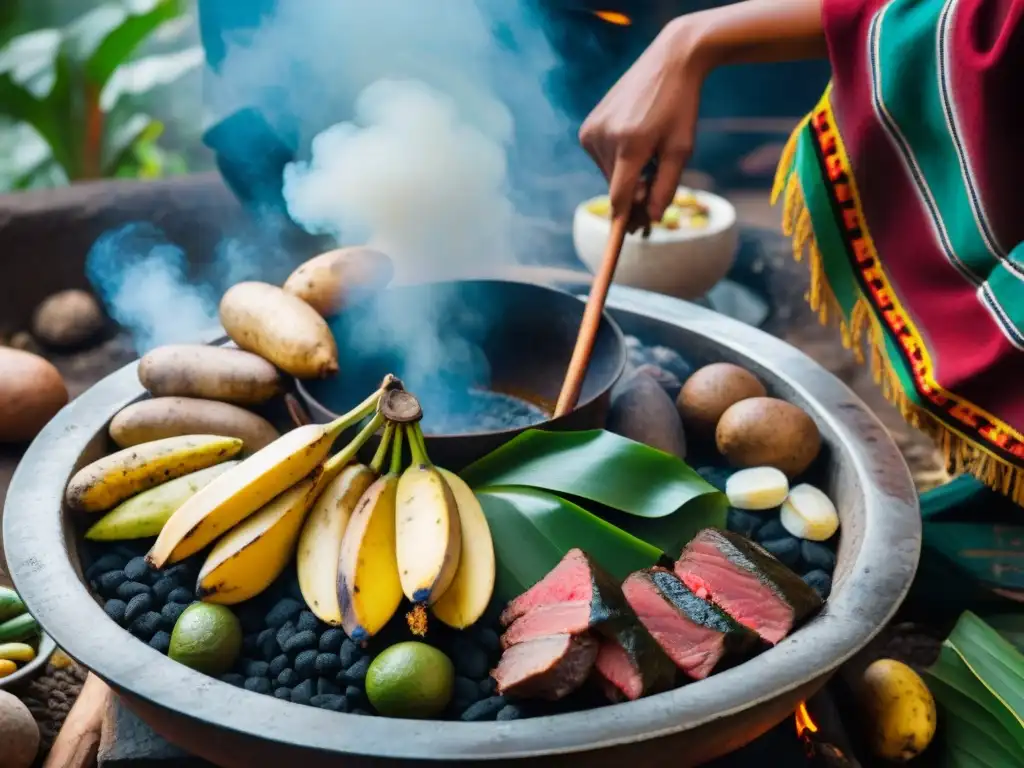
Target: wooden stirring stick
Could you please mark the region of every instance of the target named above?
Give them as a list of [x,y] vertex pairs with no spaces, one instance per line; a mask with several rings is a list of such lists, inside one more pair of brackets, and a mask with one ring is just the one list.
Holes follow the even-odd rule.
[[615,218],[612,222],[600,269],[593,282],[586,305],[575,347],[554,413],[555,419],[571,412],[576,406],[587,371],[609,290],[628,228],[630,211]]

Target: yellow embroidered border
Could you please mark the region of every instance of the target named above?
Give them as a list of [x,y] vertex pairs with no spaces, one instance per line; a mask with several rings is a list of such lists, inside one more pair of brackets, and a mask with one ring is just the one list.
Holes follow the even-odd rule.
[[[933,363],[914,324],[902,306],[881,266],[865,219],[849,159],[836,128],[830,100],[831,83],[813,111],[797,126],[783,150],[772,191],[772,204],[783,197],[782,224],[784,234],[792,238],[794,259],[801,261],[807,252],[811,284],[806,298],[822,323],[837,322],[844,346],[852,350],[858,361],[863,362],[866,339],[872,373],[887,400],[895,405],[909,424],[930,434],[945,458],[948,470],[956,474],[969,472],[988,485],[1024,505],[1024,470],[985,447],[986,441],[1004,452],[1011,443],[1021,446],[1020,458],[1024,459],[1024,436],[1007,424],[944,389],[935,380]],[[793,167],[799,138],[810,127],[827,159],[833,198],[852,203],[853,220],[847,220],[845,235],[852,246],[866,285],[876,282],[883,287],[873,292],[875,301],[889,309],[880,310],[911,359],[917,359],[912,372],[919,393],[954,420],[964,425],[963,432],[916,404],[904,391],[900,379],[887,357],[883,322],[870,299],[861,293],[847,318],[829,285],[800,180]],[[973,440],[964,431],[973,432]]]

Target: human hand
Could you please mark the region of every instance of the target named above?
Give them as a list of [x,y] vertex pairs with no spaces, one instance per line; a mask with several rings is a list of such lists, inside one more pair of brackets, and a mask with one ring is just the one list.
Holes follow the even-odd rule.
[[[651,221],[659,221],[672,201],[684,168],[692,153],[701,88],[708,69],[701,57],[692,17],[680,17],[666,26],[649,47],[612,88],[584,121],[579,134],[580,141],[608,179],[613,217],[634,209],[635,201],[646,197],[646,206],[631,216],[630,232],[639,227],[644,213]],[[648,187],[642,176],[644,169],[653,158],[657,163]]]

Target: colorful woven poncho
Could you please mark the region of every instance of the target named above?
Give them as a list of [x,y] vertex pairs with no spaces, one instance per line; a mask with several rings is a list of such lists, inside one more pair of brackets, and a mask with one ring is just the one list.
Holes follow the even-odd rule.
[[1024,501],[1024,197],[1020,192],[1024,174],[1024,0],[823,0],[823,14],[834,78],[817,106],[794,131],[780,164],[772,200],[783,197],[783,227],[793,239],[795,257],[809,256],[811,279],[809,302],[823,320],[839,320],[844,342],[862,357],[866,346],[876,379],[910,423],[934,435],[953,472],[968,472],[1020,503]]

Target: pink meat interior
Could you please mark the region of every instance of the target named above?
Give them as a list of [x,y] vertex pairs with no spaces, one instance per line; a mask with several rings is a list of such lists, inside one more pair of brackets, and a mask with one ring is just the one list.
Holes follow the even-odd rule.
[[581,602],[589,605],[592,595],[592,583],[590,566],[583,552],[578,549],[572,549],[563,558],[556,567],[540,581],[521,595],[510,602],[501,616],[501,621],[504,626],[509,625],[536,607],[568,602]]
[[778,594],[755,573],[732,562],[710,541],[698,537],[689,544],[675,567],[676,574],[690,590],[700,597],[713,601],[740,623],[757,632],[768,643],[775,644],[782,640],[793,626],[795,612]]
[[589,602],[577,602],[556,603],[535,608],[519,618],[507,629],[501,640],[503,647],[507,648],[535,638],[559,634],[578,634],[584,632],[589,628],[591,610]]
[[638,670],[634,668],[626,651],[615,641],[606,639],[602,641],[598,652],[595,668],[605,681],[623,696],[631,701],[639,698],[643,691],[643,680]]

